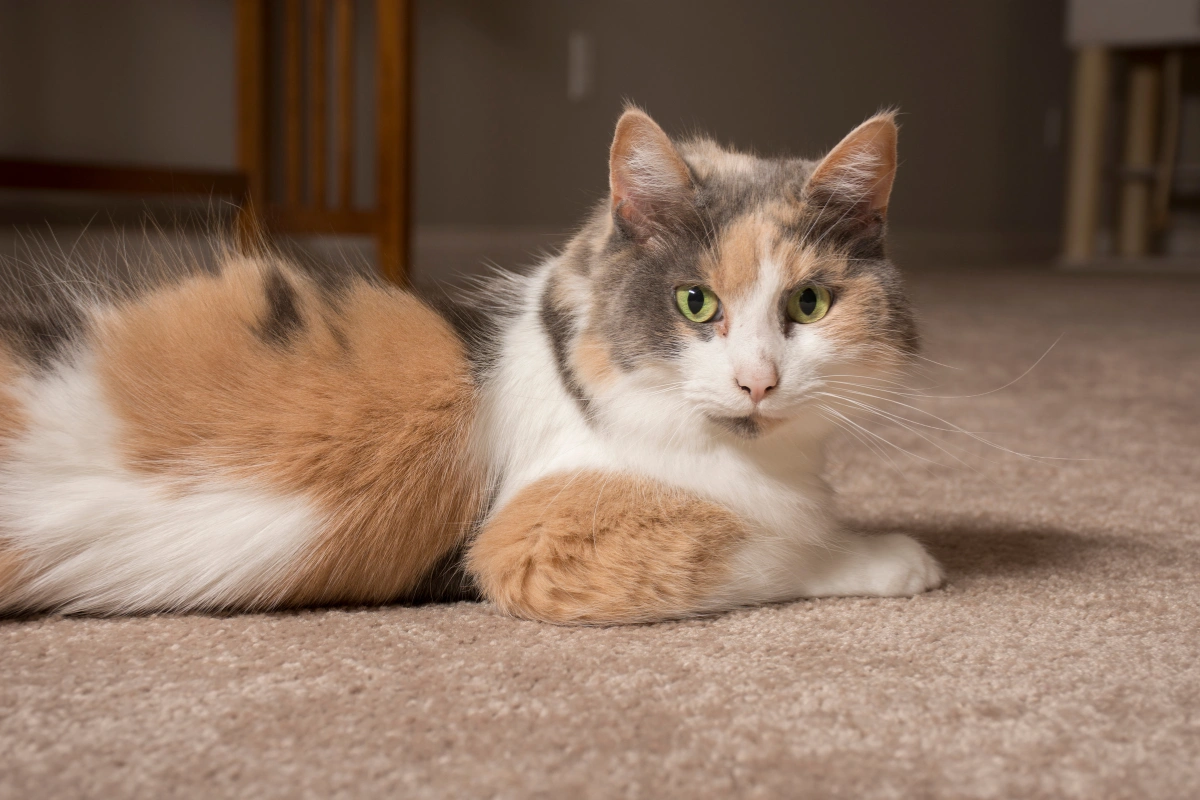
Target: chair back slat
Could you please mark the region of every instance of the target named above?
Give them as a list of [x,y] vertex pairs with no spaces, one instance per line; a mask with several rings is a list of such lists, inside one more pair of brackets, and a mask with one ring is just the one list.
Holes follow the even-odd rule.
[[310,205],[317,210],[327,207],[327,177],[328,124],[327,107],[328,85],[327,62],[327,0],[308,0],[309,49],[309,103],[308,110]]
[[354,193],[354,118],[355,114],[354,25],[354,0],[335,0],[335,80],[338,100],[337,123],[338,207],[344,210],[352,209]]
[[[373,104],[376,127],[374,147],[375,201],[371,208],[356,207],[356,113],[359,99],[357,38],[356,0],[236,0],[239,35],[240,161],[248,182],[247,212],[241,215],[256,226],[261,213],[266,229],[299,233],[373,234],[376,239],[381,273],[398,283],[405,280],[408,252],[411,18],[408,0],[374,0],[367,25],[375,28],[375,96],[365,101]],[[268,179],[273,169],[281,169],[281,182]],[[267,156],[275,147],[283,156],[277,161]]]
[[284,33],[284,117],[283,121],[284,165],[284,187],[286,203],[294,209],[304,205],[304,117],[303,112],[304,98],[303,73],[304,57],[303,0],[285,0],[283,25]]

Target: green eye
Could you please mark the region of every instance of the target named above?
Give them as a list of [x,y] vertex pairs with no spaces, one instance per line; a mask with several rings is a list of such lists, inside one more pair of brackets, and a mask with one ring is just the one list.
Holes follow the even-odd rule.
[[719,309],[719,300],[713,291],[703,286],[686,286],[676,289],[675,295],[678,308],[687,319],[697,323],[705,323],[711,321]]
[[832,300],[832,296],[829,290],[823,287],[811,285],[801,287],[792,294],[788,301],[787,310],[790,317],[798,323],[804,324],[816,322],[823,318],[829,310]]

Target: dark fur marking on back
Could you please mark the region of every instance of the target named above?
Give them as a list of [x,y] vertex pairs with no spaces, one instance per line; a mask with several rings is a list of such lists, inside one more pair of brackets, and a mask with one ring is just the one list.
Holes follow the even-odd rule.
[[297,292],[279,269],[272,269],[265,277],[264,289],[267,303],[267,311],[256,332],[260,339],[273,346],[284,347],[288,346],[296,335],[303,330],[304,322],[299,309]]
[[48,369],[68,351],[72,342],[83,333],[84,319],[77,311],[60,309],[56,315],[40,317],[21,313],[0,313],[0,337],[11,345],[15,355],[39,369]]

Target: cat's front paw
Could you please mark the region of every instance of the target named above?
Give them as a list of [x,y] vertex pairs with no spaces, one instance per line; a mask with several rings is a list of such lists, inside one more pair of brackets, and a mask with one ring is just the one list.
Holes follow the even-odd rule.
[[944,579],[941,567],[915,539],[902,534],[890,534],[870,539],[871,555],[866,577],[870,594],[880,596],[912,596],[941,586]]

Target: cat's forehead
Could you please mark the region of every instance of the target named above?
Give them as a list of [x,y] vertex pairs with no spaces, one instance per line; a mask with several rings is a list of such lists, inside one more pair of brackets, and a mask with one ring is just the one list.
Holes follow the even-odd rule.
[[803,189],[815,163],[798,159],[764,158],[727,149],[708,139],[700,139],[680,144],[679,149],[698,185],[702,203],[712,224],[710,246],[700,257],[702,279],[722,297],[730,300],[747,293],[764,280],[790,284],[800,280],[815,267],[816,260],[799,245],[804,218]]
[[720,228],[713,246],[703,253],[699,263],[702,280],[728,303],[753,292],[755,288],[764,283],[772,284],[771,288],[786,288],[812,278],[819,272],[828,273],[844,265],[844,259],[829,256],[819,258],[811,248],[803,247],[783,209],[767,206],[734,218]]
[[799,209],[803,188],[815,166],[815,162],[789,158],[765,158],[724,148],[709,139],[697,139],[679,144],[679,151],[692,173],[707,211],[719,224],[766,206],[773,206],[776,214]]

